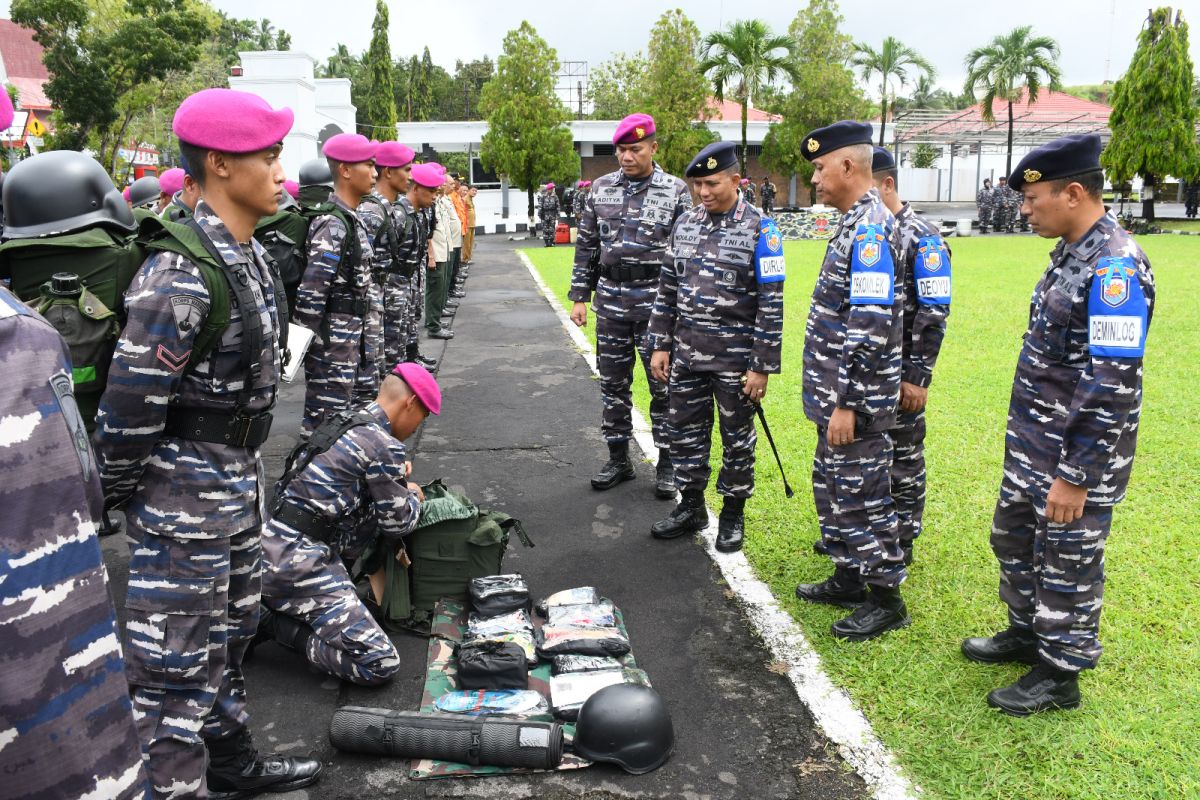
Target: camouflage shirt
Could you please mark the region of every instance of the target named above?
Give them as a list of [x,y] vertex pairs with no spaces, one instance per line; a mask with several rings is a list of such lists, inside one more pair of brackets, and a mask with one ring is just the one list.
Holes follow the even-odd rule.
[[[316,218],[310,223],[307,240],[307,265],[296,295],[296,306],[292,314],[292,320],[314,332],[323,343],[323,324],[329,316],[328,324],[345,326],[354,337],[363,336],[364,318],[342,313],[327,315],[326,306],[330,298],[375,300],[371,270],[371,243],[361,225],[354,225],[361,255],[357,264],[342,265],[343,246],[347,233],[345,224],[335,215],[327,214]],[[357,213],[334,194],[330,199],[353,220]],[[355,247],[346,247],[347,258],[354,254]]]
[[0,288],[0,364],[8,378],[0,389],[0,493],[5,511],[5,533],[0,539],[0,642],[4,642],[0,672],[0,767],[3,797],[54,798],[76,797],[143,798],[146,788],[112,601],[95,525],[103,509],[102,491],[82,418],[71,391],[70,353],[58,332],[6,290]]
[[[950,309],[950,302],[938,302],[948,298],[931,294],[941,289],[926,290],[924,282],[920,291],[918,285],[918,258],[923,276],[940,274],[949,279],[949,251],[937,228],[916,214],[907,202],[895,218],[899,233],[903,257],[903,288],[902,380],[921,387],[928,387],[932,379],[932,372],[944,337]],[[931,273],[927,265],[935,265]]]
[[[337,541],[330,546],[347,558],[357,557],[376,535],[397,543],[414,529],[420,517],[419,499],[409,488],[405,473],[406,453],[404,445],[391,434],[388,416],[376,402],[370,402],[363,409],[377,420],[376,424],[361,425],[350,429],[328,450],[318,455],[288,484],[284,494],[284,501],[329,520],[339,533]],[[273,526],[288,527],[279,522],[272,521]],[[374,527],[361,525],[365,522],[374,522]]]
[[752,371],[771,374],[780,372],[783,325],[783,281],[761,283],[756,271],[757,254],[762,253],[760,237],[774,237],[769,245],[782,265],[782,251],[777,228],[754,207],[740,198],[729,212],[713,215],[700,206],[679,218],[670,237],[667,250],[667,264],[663,268],[648,331],[651,350],[671,351],[673,363],[691,371]]
[[[578,233],[569,299],[576,302],[587,302],[592,298],[590,265],[598,250],[600,269],[629,265],[648,265],[657,271],[667,262],[666,253],[668,239],[677,220],[691,209],[691,196],[685,181],[665,172],[656,163],[650,177],[634,182],[618,170],[598,178],[587,194],[579,220]],[[599,316],[622,321],[649,320],[659,280],[656,275],[645,279],[620,282],[601,276],[596,287],[593,310]]]
[[807,324],[803,360],[803,403],[806,416],[819,427],[827,427],[834,408],[848,408],[860,416],[861,431],[880,432],[891,428],[895,419],[901,376],[903,303],[903,257],[896,222],[873,187],[843,215],[829,243],[813,293]]
[[[125,515],[151,534],[181,538],[222,538],[260,525],[262,473],[258,450],[176,438],[162,435],[170,407],[232,413],[248,376],[242,362],[242,313],[230,290],[230,324],[210,353],[192,369],[185,369],[198,331],[202,328],[210,309],[210,295],[198,266],[180,254],[161,252],[148,258],[124,295],[128,320],[115,349],[105,392],[101,398],[94,441],[106,500],[110,506],[125,504]],[[260,373],[245,409],[250,415],[272,408],[281,367],[273,279],[264,259],[264,249],[255,241],[240,246],[206,202],[198,202],[194,219],[228,265],[246,264],[263,334]]]
[[373,271],[377,283],[382,284],[384,275],[391,270],[397,243],[397,232],[391,224],[392,220],[392,204],[376,192],[364,197],[358,208],[357,212],[367,238],[371,245]]
[[538,202],[538,209],[539,217],[543,219],[552,219],[558,216],[559,210],[559,202],[557,196],[552,192],[545,192],[540,195]]
[[391,207],[393,218],[393,226],[398,235],[398,253],[401,263],[400,268],[411,275],[425,265],[429,236],[425,228],[427,222],[426,215],[415,211],[407,197],[401,195]]
[[1004,470],[1014,482],[1043,497],[1056,476],[1088,488],[1088,505],[1112,505],[1122,501],[1132,468],[1142,399],[1142,353],[1127,355],[1099,344],[1113,337],[1105,322],[1133,318],[1139,295],[1144,298],[1145,318],[1139,328],[1143,346],[1155,303],[1155,280],[1145,253],[1108,213],[1073,245],[1061,240],[1051,254],[1050,264],[1032,295],[1029,324],[1018,360],[1009,409]]

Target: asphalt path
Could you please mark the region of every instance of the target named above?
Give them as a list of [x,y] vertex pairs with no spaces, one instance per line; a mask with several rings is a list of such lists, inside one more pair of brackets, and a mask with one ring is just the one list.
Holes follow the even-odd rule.
[[[637,463],[637,478],[603,494],[591,489],[588,480],[607,455],[599,434],[600,398],[595,379],[513,250],[532,243],[492,236],[478,238],[466,296],[452,324],[457,336],[448,342],[422,340],[422,352],[442,359],[438,377],[444,396],[441,416],[431,417],[409,443],[416,481],[441,477],[485,507],[504,511],[522,520],[536,547],[511,543],[504,569],[523,573],[536,597],[576,585],[595,585],[623,609],[635,656],[671,709],[677,743],[672,760],[653,773],[636,777],[603,763],[586,769],[519,776],[418,782],[406,779],[406,761],[340,754],[328,742],[328,724],[336,707],[351,704],[417,710],[423,685],[427,640],[406,634],[394,637],[404,665],[389,686],[371,689],[353,686],[311,670],[296,655],[273,644],[261,646],[246,667],[251,725],[258,747],[288,754],[314,754],[326,763],[320,784],[276,798],[464,797],[503,798],[783,798],[835,800],[868,796],[864,784],[835,752],[755,635],[700,544],[687,538],[666,543],[649,537],[649,526],[673,506],[652,496],[653,465],[648,458]],[[283,387],[271,437],[263,449],[268,477],[277,477],[299,427],[304,388],[300,383]],[[119,606],[127,576],[127,549],[120,537],[108,537],[103,545]]]

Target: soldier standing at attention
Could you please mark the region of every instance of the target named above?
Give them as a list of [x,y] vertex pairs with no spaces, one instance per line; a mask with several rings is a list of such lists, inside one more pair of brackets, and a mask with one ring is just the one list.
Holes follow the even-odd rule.
[[1014,204],[1015,194],[1009,187],[1007,183],[1007,178],[1002,176],[998,180],[998,184],[995,190],[994,205],[994,227],[997,232],[1003,231],[1009,233],[1013,232],[1016,213],[1016,208],[1020,203],[1019,199]]
[[369,237],[373,240],[376,271],[383,275],[384,311],[383,317],[384,337],[383,353],[379,363],[382,370],[403,360],[407,334],[406,322],[408,301],[410,293],[409,278],[405,273],[400,250],[405,233],[406,213],[396,205],[408,191],[414,153],[412,149],[396,141],[380,142],[375,161],[377,171],[376,194],[363,200],[359,207],[359,213]]
[[418,336],[420,319],[424,303],[423,280],[430,238],[428,230],[428,214],[437,198],[437,189],[443,179],[438,164],[417,164],[412,166],[407,194],[399,197],[392,207],[395,227],[400,232],[399,257],[399,269],[409,288],[404,317],[400,327],[398,344],[403,347],[403,360],[417,363],[431,369],[437,366],[437,361],[420,354]]
[[577,228],[581,219],[590,194],[591,181],[580,181],[580,187],[577,191],[573,199],[573,213]]
[[703,529],[708,521],[703,495],[710,476],[710,452],[714,400],[717,408],[723,453],[716,489],[723,499],[715,547],[722,552],[740,551],[744,540],[744,503],[753,494],[756,434],[753,414],[766,393],[768,376],[780,372],[783,325],[784,262],[781,237],[776,225],[738,195],[739,179],[735,144],[720,141],[703,148],[685,171],[702,203],[678,220],[671,236],[649,328],[653,373],[658,380],[669,381],[671,454],[681,501],[668,517],[652,525],[652,536],[667,539]]
[[761,207],[763,214],[768,216],[773,213],[773,206],[776,195],[776,186],[770,181],[769,176],[764,176],[760,187]]
[[371,244],[356,212],[362,197],[370,192],[375,182],[374,159],[378,145],[357,134],[338,134],[328,139],[323,149],[335,187],[330,199],[335,209],[311,220],[306,244],[307,266],[297,291],[292,320],[315,333],[305,358],[306,392],[302,436],[308,436],[327,416],[352,406],[356,388],[362,393],[372,383],[368,375],[376,371],[376,327],[382,327],[378,306],[382,305],[371,271]]
[[555,243],[556,228],[559,212],[559,203],[555,191],[555,186],[553,182],[546,184],[544,192],[539,199],[538,212],[542,227],[543,240],[546,247],[553,247]]
[[853,614],[833,624],[833,635],[853,641],[866,641],[911,622],[899,588],[907,575],[899,540],[899,528],[890,485],[893,449],[889,431],[894,427],[902,377],[903,275],[898,281],[896,265],[904,262],[897,223],[872,184],[871,125],[843,120],[812,132],[802,141],[802,153],[814,164],[813,186],[821,202],[839,209],[843,216],[827,247],[810,306],[804,350],[803,401],[806,416],[818,427],[812,482],[823,546],[834,562],[836,572],[822,583],[798,585],[795,595],[806,601],[855,608]]
[[894,216],[898,227],[902,258],[895,266],[903,271],[903,279],[895,282],[904,286],[900,401],[895,424],[890,432],[894,451],[891,478],[892,495],[898,517],[900,545],[906,566],[912,563],[914,541],[921,533],[926,490],[924,447],[926,428],[924,412],[933,370],[945,333],[951,298],[951,265],[949,249],[936,227],[916,214],[907,202],[902,202],[897,190],[897,170],[893,155],[885,148],[875,147],[872,166],[874,184],[884,204]]
[[601,431],[609,449],[609,460],[591,481],[593,488],[604,491],[634,477],[634,468],[629,456],[629,442],[632,435],[632,387],[635,359],[640,356],[651,394],[650,413],[654,443],[658,449],[655,495],[665,500],[676,496],[667,429],[669,408],[666,382],[653,376],[650,369],[651,350],[646,335],[671,230],[678,219],[691,208],[691,195],[684,181],[663,171],[653,160],[658,148],[654,119],[647,114],[633,114],[618,124],[613,136],[620,169],[597,179],[594,191],[586,192],[581,213],[569,299],[574,301],[570,319],[580,327],[586,324],[589,299],[597,316],[597,358],[603,407]]
[[244,793],[288,790],[314,784],[322,769],[320,760],[257,754],[249,732],[242,659],[257,626],[260,585],[260,539],[265,486],[259,450],[269,431],[280,369],[279,334],[274,282],[253,232],[259,218],[275,213],[285,179],[278,153],[294,119],[291,109],[273,110],[257,95],[214,87],[189,96],[178,108],[172,125],[189,172],[204,191],[190,226],[228,275],[230,322],[215,347],[192,368],[186,369],[198,333],[207,323],[213,301],[199,265],[184,255],[163,251],[148,258],[125,295],[127,323],[119,340],[99,409],[95,439],[98,468],[107,507],[124,506],[131,546],[125,639],[126,672],[151,790],[155,797],[240,797]]
[[987,703],[1019,717],[1053,708],[1079,706],[1078,672],[1096,667],[1102,649],[1098,637],[1104,585],[1104,551],[1115,505],[1124,499],[1134,457],[1141,408],[1144,347],[1155,301],[1155,279],[1143,250],[1104,208],[1099,135],[1066,136],[1029,152],[1013,172],[1010,185],[1023,192],[1023,210],[1039,237],[1060,239],[1032,299],[1029,324],[1017,363],[1008,416],[1004,469],[990,540],[1000,567],[1000,596],[1008,610],[1009,628],[991,637],[966,639],[961,646],[965,657],[981,663],[1021,662],[1033,668],[1012,685],[990,692]]
[[995,198],[995,191],[992,187],[991,179],[984,179],[982,187],[977,193],[977,207],[980,234],[986,234],[993,221]]

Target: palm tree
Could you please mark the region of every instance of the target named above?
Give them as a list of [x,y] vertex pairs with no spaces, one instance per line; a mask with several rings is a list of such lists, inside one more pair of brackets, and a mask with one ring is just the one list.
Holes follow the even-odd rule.
[[990,44],[970,51],[965,60],[967,74],[964,91],[973,100],[981,93],[981,117],[986,123],[995,124],[993,109],[994,101],[1000,99],[1007,102],[1008,125],[1006,174],[1011,174],[1013,141],[1013,103],[1021,98],[1023,90],[1028,89],[1028,104],[1033,105],[1037,100],[1040,90],[1044,84],[1054,91],[1061,90],[1060,71],[1056,61],[1060,52],[1058,44],[1054,39],[1044,36],[1031,36],[1032,26],[1021,26],[1004,35],[995,37]]
[[893,37],[887,36],[878,51],[864,43],[855,43],[851,63],[860,69],[861,76],[868,84],[877,76],[881,95],[881,106],[879,146],[883,146],[888,113],[889,97],[895,98],[897,86],[906,86],[909,76],[909,70],[914,68],[931,80],[937,72],[930,62],[914,50]]
[[335,52],[327,58],[326,64],[320,77],[325,78],[345,78],[350,77],[359,65],[359,59],[350,53],[347,46],[339,43],[336,47]]
[[724,101],[727,88],[732,90],[732,95],[741,105],[741,145],[740,172],[746,175],[746,151],[748,107],[763,89],[785,76],[796,79],[794,40],[787,36],[775,35],[763,20],[736,20],[725,30],[711,33],[702,41],[700,69],[713,83],[715,98]]

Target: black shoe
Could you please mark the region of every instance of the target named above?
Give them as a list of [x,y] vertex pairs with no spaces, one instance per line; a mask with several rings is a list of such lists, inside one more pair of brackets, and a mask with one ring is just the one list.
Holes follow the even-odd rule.
[[807,602],[828,604],[846,608],[856,608],[866,600],[867,594],[865,586],[859,577],[847,569],[838,567],[832,576],[823,582],[811,584],[799,584],[795,590],[796,597]]
[[911,622],[898,588],[886,588],[872,585],[866,601],[848,617],[832,624],[831,629],[833,636],[855,642],[860,642],[873,639],[889,631],[908,626]]
[[829,556],[829,551],[823,539],[818,539],[812,544],[812,549],[815,554]]
[[453,309],[458,308],[460,304],[458,300],[452,298],[447,300],[447,302],[443,310],[443,314],[446,309]]
[[1037,639],[1033,632],[1011,627],[990,637],[977,637],[965,639],[961,644],[961,651],[966,658],[979,663],[990,664],[1013,662],[1034,665],[1040,662],[1037,652]]
[[414,361],[429,370],[437,369],[438,361],[420,354],[419,353]]
[[674,499],[677,493],[674,483],[674,470],[667,451],[660,448],[659,459],[656,466],[655,487],[655,496],[660,499]]
[[324,767],[318,759],[259,754],[254,747],[249,731],[243,728],[238,734],[222,739],[206,739],[209,761],[206,777],[210,800],[239,800],[263,793],[280,793],[316,784]]
[[454,338],[454,332],[446,327],[438,330],[428,332],[428,337],[432,339],[439,339],[448,340]]
[[610,457],[600,470],[591,480],[591,485],[595,490],[602,491],[610,489],[622,482],[635,478],[634,467],[629,457],[628,442],[619,443],[609,444]]
[[1047,710],[1077,708],[1081,702],[1077,673],[1059,670],[1040,661],[1027,673],[1011,685],[991,691],[987,697],[988,706],[998,708],[1009,715],[1022,717]]
[[97,531],[98,537],[105,537],[120,533],[124,530],[123,518],[114,519],[107,510],[102,515],[101,521]]
[[308,641],[313,634],[312,628],[305,623],[291,616],[271,610],[266,605],[260,605],[259,625],[252,643],[256,645],[266,641],[274,641],[285,648],[306,655]]
[[718,533],[716,538],[715,547],[717,551],[727,553],[741,550],[744,542],[744,498],[730,498],[725,499],[723,507],[718,519]]
[[664,519],[652,524],[651,535],[660,539],[673,539],[688,533],[693,533],[704,529],[709,523],[702,490],[684,490],[680,501],[672,512]]
[[903,557],[903,562],[906,567],[911,565],[913,563],[914,553],[913,542],[901,542],[900,545]]

